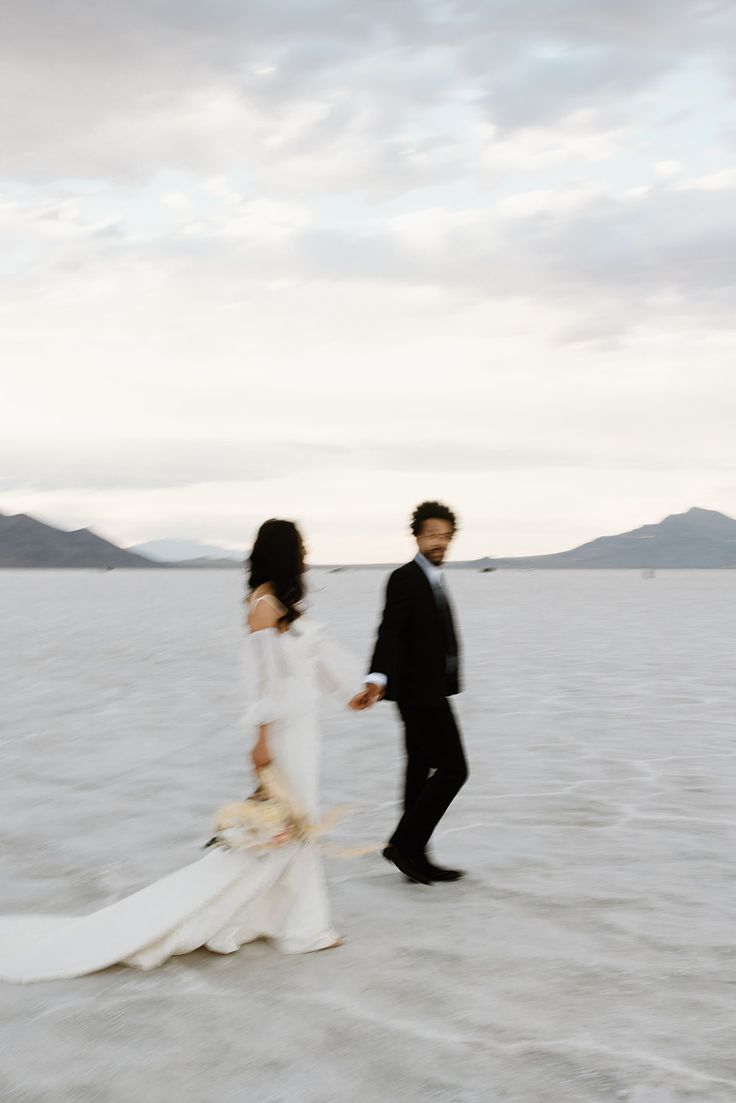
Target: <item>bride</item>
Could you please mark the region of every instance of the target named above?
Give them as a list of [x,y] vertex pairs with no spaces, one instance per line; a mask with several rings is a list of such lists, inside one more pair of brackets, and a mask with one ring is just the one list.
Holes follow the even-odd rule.
[[[201,947],[223,954],[233,953],[250,940],[266,938],[282,953],[298,954],[340,946],[341,941],[333,928],[320,859],[315,842],[293,841],[258,856],[251,850],[214,848],[198,860],[111,905],[86,916],[19,916],[0,919],[0,979],[17,983],[77,977],[120,963],[146,970],[159,966],[173,955],[185,954]],[[255,772],[273,763],[311,821],[319,816],[319,781],[320,703],[325,695],[347,704],[354,694],[360,673],[303,611],[305,547],[294,522],[271,519],[261,525],[251,554],[247,616],[250,632],[246,638],[248,695],[246,729],[254,739],[251,758]]]

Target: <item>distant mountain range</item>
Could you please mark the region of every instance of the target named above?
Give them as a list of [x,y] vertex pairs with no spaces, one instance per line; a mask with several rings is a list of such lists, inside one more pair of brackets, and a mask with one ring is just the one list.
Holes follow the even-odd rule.
[[[487,557],[478,560],[450,563],[449,567],[482,570],[488,569],[673,568],[736,568],[736,520],[719,512],[694,507],[685,513],[667,516],[663,521],[621,534],[601,537],[567,551],[539,556],[497,558]],[[0,568],[204,568],[241,569],[246,553],[184,541],[162,540],[123,549],[85,528],[68,533],[23,514],[9,516],[0,513]],[[375,568],[389,568],[393,564],[370,564]]]
[[0,568],[149,568],[159,566],[146,558],[118,547],[86,528],[73,531],[65,531],[43,523],[30,516],[22,514],[8,516],[0,513]]
[[736,520],[720,512],[693,507],[685,513],[668,516],[659,523],[647,525],[622,534],[600,537],[570,550],[545,555],[507,558],[487,558],[476,562],[477,567],[555,569],[598,568],[736,568]]
[[160,539],[132,546],[126,550],[160,562],[170,563],[185,562],[204,559],[217,561],[224,560],[231,561],[241,565],[249,553],[233,549],[225,549],[217,546],[190,541],[171,539]]

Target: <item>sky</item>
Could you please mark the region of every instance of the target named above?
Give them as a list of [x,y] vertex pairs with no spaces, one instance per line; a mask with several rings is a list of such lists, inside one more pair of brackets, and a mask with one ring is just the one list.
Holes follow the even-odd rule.
[[440,498],[458,513],[457,557],[549,553],[698,506],[736,514],[736,213],[736,7],[722,0],[348,0],[4,0],[0,76],[0,483],[0,512],[28,512],[63,528],[91,527],[124,546],[168,536],[246,549],[262,519],[281,515],[299,521],[315,562],[397,562],[409,549],[408,520],[417,501]]

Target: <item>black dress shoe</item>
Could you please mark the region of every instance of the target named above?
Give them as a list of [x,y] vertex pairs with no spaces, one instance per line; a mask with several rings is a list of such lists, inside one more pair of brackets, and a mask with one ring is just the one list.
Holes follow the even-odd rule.
[[384,858],[396,866],[410,881],[430,886],[432,879],[426,869],[399,850],[392,844],[388,844],[382,852]]
[[465,875],[465,871],[437,866],[429,862],[427,862],[425,867],[428,875],[432,881],[444,881],[446,882],[457,881]]

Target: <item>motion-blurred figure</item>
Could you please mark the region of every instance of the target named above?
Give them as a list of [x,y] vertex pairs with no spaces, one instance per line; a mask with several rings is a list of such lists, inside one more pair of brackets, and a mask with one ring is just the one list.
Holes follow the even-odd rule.
[[350,702],[354,708],[365,708],[384,697],[397,703],[405,730],[406,762],[403,814],[382,854],[412,881],[427,884],[437,881],[455,881],[463,875],[461,870],[444,868],[431,861],[426,850],[433,831],[467,778],[468,772],[462,741],[448,698],[460,691],[460,651],[452,611],[444,586],[442,565],[456,530],[456,516],[446,505],[431,500],[420,504],[413,513],[411,527],[419,550],[413,560],[394,571],[387,582],[385,607],[364,689]]

